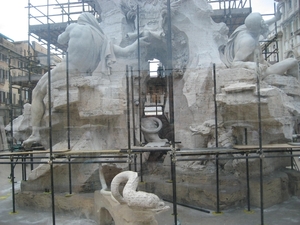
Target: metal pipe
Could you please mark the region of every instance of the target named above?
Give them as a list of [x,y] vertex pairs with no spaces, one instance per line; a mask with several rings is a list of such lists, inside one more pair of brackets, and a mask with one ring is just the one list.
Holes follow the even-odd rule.
[[[117,163],[125,163],[128,161],[124,160],[109,160],[111,161],[100,160],[94,161],[96,160],[85,160],[87,161],[75,162],[72,161],[68,162],[69,161],[61,162],[53,161],[50,163],[55,164],[85,164],[102,163],[108,163],[106,162]],[[13,166],[19,164],[28,164],[24,162],[0,162],[0,164],[11,164]],[[49,164],[49,162],[35,162],[35,164]]]
[[156,113],[156,115],[157,117],[158,113],[157,105],[158,107],[157,102],[157,95],[155,93],[154,97],[155,95],[155,105],[156,111],[155,109]]
[[[50,161],[52,161],[52,150],[53,152],[52,145],[52,126],[51,107],[51,60],[50,56],[51,52],[50,53],[51,43],[51,38],[50,40],[51,34],[50,30],[49,15],[49,0],[47,0],[47,31],[48,35],[47,46],[47,54],[48,74],[48,98],[49,118],[49,137]],[[52,215],[52,219],[53,225],[55,225],[55,199],[54,192],[55,194],[54,187],[54,177],[53,164],[51,163],[50,162],[51,180],[51,189]]]
[[143,181],[143,167],[142,162],[143,164],[142,160],[142,156],[143,158],[142,153],[138,154],[140,155],[140,178],[142,183]]
[[217,106],[216,95],[217,94],[216,89],[216,66],[214,62],[213,67],[213,72],[214,88],[214,101],[215,117],[215,140],[216,138],[215,143],[217,149],[218,147],[218,119],[217,114],[218,114],[217,110]]
[[69,84],[69,55],[67,51],[66,56],[66,88],[67,94],[66,92],[67,102],[67,139],[68,149],[70,149],[70,101]]
[[134,162],[134,171],[137,172],[137,154],[133,154]]
[[15,185],[14,187],[15,180],[14,167],[13,158],[11,158],[11,176],[10,174],[11,178],[10,176],[12,187],[12,205],[13,209],[12,213],[16,213],[15,200]]
[[220,155],[216,154],[216,195],[217,205],[217,209],[216,213],[220,213],[220,204],[219,189],[219,156]]
[[166,37],[167,39],[167,45],[168,65],[169,77],[169,96],[170,118],[171,134],[172,151],[171,172],[172,177],[173,199],[173,204],[174,224],[176,225],[177,223],[177,205],[176,184],[176,160],[175,141],[175,137],[174,116],[174,97],[173,88],[172,61],[172,38],[171,11],[171,4],[170,0],[167,0],[167,26],[168,28]]
[[177,197],[176,180],[176,159],[174,154],[172,152],[171,157],[171,178],[172,182],[173,204],[173,210],[174,220],[174,224],[177,225]]
[[129,88],[130,90],[129,83],[129,69],[127,64],[126,66],[126,84],[127,108],[127,129],[128,145],[128,150],[127,150],[129,154],[128,157],[129,170],[131,170],[131,159],[130,155],[131,149],[131,143],[130,126],[130,99]]
[[[67,51],[66,56],[66,84],[67,106],[67,144],[69,150],[70,148],[70,107],[69,105],[70,101],[69,84],[69,55]],[[71,180],[72,175],[72,171],[71,164],[68,164],[69,180],[69,194],[72,194],[72,178]],[[68,18],[68,22],[69,24],[69,20]],[[70,160],[70,158],[67,159]]]
[[9,100],[10,110],[10,134],[11,138],[10,143],[10,151],[13,152],[13,100],[12,85],[12,81],[11,68],[12,70],[11,65],[11,59],[9,56],[9,98],[10,102]]
[[73,159],[89,158],[125,158],[127,157],[123,155],[119,155],[115,156],[117,155],[109,156],[104,155],[106,156],[71,156],[70,154],[70,158]]
[[249,180],[250,182],[249,175],[249,162],[248,153],[246,153],[246,174],[247,190],[247,205],[248,211],[252,211],[250,209],[250,184]]
[[259,136],[259,145],[260,165],[260,203],[261,225],[264,225],[264,211],[263,192],[263,161],[264,153],[262,147],[262,132],[261,113],[261,105],[260,86],[260,80],[259,76],[261,75],[259,67],[259,49],[256,49],[255,53],[256,61],[256,67],[257,87],[257,98],[258,112],[259,132],[258,130]]
[[[0,162],[0,164],[4,164],[4,165],[8,164],[11,165],[12,163],[13,167],[15,165],[16,166],[18,164],[29,164],[26,162]],[[46,162],[42,162],[44,163],[40,162],[35,162],[35,164],[49,164]],[[10,176],[11,178],[11,175]]]
[[[140,146],[142,142],[141,121],[143,109],[143,106],[141,96],[142,95],[141,90],[141,76],[140,53],[140,38],[139,40],[140,26],[139,10],[139,6],[137,3],[137,27],[138,45],[138,77],[139,101],[138,99],[139,107],[139,134]],[[142,153],[140,153],[140,179],[142,183],[143,181],[143,172],[142,157]]]
[[[68,171],[69,185],[69,194],[72,194],[72,174],[71,167],[71,163],[68,163]],[[72,161],[71,160],[71,157],[66,157],[68,158],[68,162]]]
[[139,15],[139,5],[137,5],[137,34],[138,40],[137,38],[138,44],[138,93],[139,97],[138,101],[139,105],[139,121],[140,139],[140,143],[142,143],[141,125],[142,110],[141,93],[141,73],[140,56],[140,42],[139,35],[140,31],[139,22],[140,22]]
[[[177,201],[177,205],[179,205],[189,208],[200,211],[207,213],[210,213],[210,211],[205,209],[200,208],[195,206],[187,205],[189,204],[179,203]],[[163,201],[170,202],[172,203],[173,202],[167,199],[163,199]]]
[[293,150],[291,148],[290,152],[291,158],[291,168],[293,171],[293,164],[294,166],[293,159],[294,159],[293,156],[294,158],[293,154]]
[[[30,17],[31,19],[30,10],[31,6],[30,8],[31,3],[30,5],[30,0],[28,0],[28,11],[27,9],[28,15],[27,21],[28,23],[28,49],[27,51],[29,56],[31,44],[30,41],[31,34],[30,31]],[[31,78],[31,68],[29,68],[28,73],[28,80],[30,88],[28,90],[28,99],[30,104],[32,104],[32,95]]]
[[22,164],[22,180],[26,181],[27,180],[26,165],[27,165],[26,161],[26,157],[23,156],[22,158],[22,162],[24,162],[24,164]]
[[[70,142],[70,107],[69,105],[70,101],[69,84],[69,55],[67,51],[66,53],[66,76],[67,100],[67,139],[68,149],[72,148],[71,147]],[[69,178],[69,194],[72,194],[72,171],[71,164],[68,164]],[[68,24],[70,24],[70,1],[68,0]],[[71,160],[68,156],[68,160],[70,161]]]
[[124,160],[109,160],[111,161],[103,160],[93,160],[91,161],[87,160],[83,162],[74,161],[66,162],[61,162],[53,161],[52,164],[69,164],[67,163],[74,164],[86,164],[101,163],[125,163],[128,161]]
[[[178,158],[177,156],[176,161],[203,161],[208,159],[200,158]],[[218,158],[218,160],[238,159],[246,159],[246,157],[247,156],[243,156],[235,157],[237,156],[233,156],[231,157],[226,157]],[[124,158],[127,156],[113,157],[115,156],[107,157],[96,156],[94,157],[71,157],[74,158]],[[263,157],[266,158],[275,158],[292,157],[289,155],[281,155],[279,156],[275,155],[267,156],[267,155]],[[250,159],[256,159],[260,158],[259,154],[258,156],[248,156],[247,158]],[[29,164],[29,162],[25,161],[27,162],[14,162],[14,164]],[[16,157],[10,156],[12,157],[1,158],[4,159],[8,159],[12,158],[14,159]],[[0,164],[11,164],[8,162],[0,162]],[[32,162],[35,164],[44,164],[41,162]],[[300,156],[300,154],[296,154],[298,155],[292,155],[296,157]],[[67,162],[57,162],[63,164]],[[46,158],[45,156],[44,160]],[[198,154],[201,155],[203,154]],[[40,158],[39,156],[38,158]]]
[[[30,161],[33,162],[33,154],[30,154]],[[34,168],[33,167],[33,163],[30,164],[31,170],[31,172]]]
[[136,146],[136,142],[135,127],[135,114],[134,105],[135,107],[134,100],[134,84],[133,73],[133,69],[131,66],[131,98],[132,112],[132,116],[133,132],[133,145]]

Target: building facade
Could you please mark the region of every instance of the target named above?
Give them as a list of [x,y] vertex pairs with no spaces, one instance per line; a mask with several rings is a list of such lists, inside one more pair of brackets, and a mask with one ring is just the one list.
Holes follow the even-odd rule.
[[278,0],[277,3],[285,3],[282,9],[282,16],[280,21],[279,21],[270,28],[271,32],[269,36],[269,39],[266,45],[267,47],[267,51],[266,55],[267,61],[271,62],[277,62],[290,57],[295,58],[299,61],[300,59],[300,20],[299,16],[300,12],[300,7],[299,9],[300,1],[298,0]]
[[[22,114],[23,105],[27,102],[31,102],[31,92],[42,75],[47,72],[48,67],[47,64],[47,49],[36,42],[29,43],[28,41],[21,41],[15,42],[8,37],[0,33],[0,117],[2,117],[4,125],[8,124],[12,117],[15,118],[21,114]],[[54,57],[52,61],[54,65],[62,60],[58,57]]]

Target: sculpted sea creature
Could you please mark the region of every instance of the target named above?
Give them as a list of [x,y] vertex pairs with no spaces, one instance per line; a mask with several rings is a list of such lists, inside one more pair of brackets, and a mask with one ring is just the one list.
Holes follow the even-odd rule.
[[[126,204],[130,207],[142,209],[151,209],[158,212],[163,211],[169,208],[168,206],[165,206],[164,202],[156,195],[151,193],[147,193],[142,191],[137,191],[138,184],[139,182],[139,178],[137,173],[132,171],[124,171],[115,176],[111,183],[111,192],[114,198],[121,204]],[[122,195],[119,190],[120,184],[126,182],[125,186],[123,190]]]

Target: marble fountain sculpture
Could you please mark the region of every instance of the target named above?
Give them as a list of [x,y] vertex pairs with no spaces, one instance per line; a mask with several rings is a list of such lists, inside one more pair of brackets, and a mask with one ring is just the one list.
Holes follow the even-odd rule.
[[[165,211],[169,209],[169,207],[165,205],[163,201],[159,199],[156,195],[140,191],[137,191],[139,180],[138,173],[130,171],[125,171],[120,173],[114,177],[111,183],[111,189],[110,191],[103,189],[101,189],[100,193],[96,193],[95,198],[96,211],[97,211],[99,217],[100,225],[110,225],[113,219],[116,225],[137,225],[141,224],[150,225],[156,225],[158,224],[155,218],[155,214]],[[125,183],[122,193],[120,193],[120,184]]]
[[[268,32],[268,25],[281,17],[280,9],[273,20],[263,21],[260,14],[254,12],[248,16],[244,25],[240,27],[228,38],[228,29],[224,23],[216,23],[211,19],[212,9],[206,0],[171,0],[172,20],[172,58],[174,77],[175,133],[176,141],[180,141],[178,147],[188,149],[214,147],[214,122],[215,112],[213,94],[212,63],[216,64],[216,98],[218,109],[219,146],[231,148],[234,144],[245,144],[246,140],[243,134],[247,130],[248,144],[258,144],[257,93],[257,74],[259,74],[262,112],[262,131],[264,144],[283,143],[290,141],[297,125],[300,111],[300,87],[294,59],[288,59],[271,66],[264,61],[259,52],[259,39]],[[116,149],[127,148],[126,103],[126,84],[125,69],[127,64],[138,69],[137,52],[136,4],[140,7],[141,74],[142,95],[147,96],[148,68],[148,60],[157,58],[166,66],[167,52],[166,44],[167,22],[166,6],[165,1],[153,0],[149,1],[97,0],[96,4],[103,20],[98,24],[87,14],[82,14],[77,23],[69,25],[64,33],[60,35],[59,41],[69,43],[69,61],[70,65],[69,98],[71,129],[70,137],[71,151]],[[215,174],[216,166],[209,156],[205,163],[194,162],[176,163],[179,178],[177,201],[213,209],[216,201],[215,190]],[[64,62],[52,70],[51,93],[52,140],[53,150],[66,149],[67,104],[66,91],[65,66]],[[110,182],[115,175],[127,169],[127,165],[110,163],[100,166],[100,181],[98,164],[72,164],[72,188],[75,193],[87,193],[105,189],[106,185],[103,181],[103,174]],[[222,189],[221,207],[226,208],[245,203],[245,160],[235,159],[233,155],[231,160],[223,160],[220,164]],[[31,113],[32,132],[31,136],[23,137],[25,147],[38,140],[45,148],[49,147],[47,122],[49,117],[49,108],[47,82],[43,77],[34,91]],[[283,201],[290,195],[288,186],[291,181],[290,174],[282,170],[288,163],[285,157],[265,160],[264,175],[270,178],[270,193],[276,193],[265,200],[267,206]],[[170,178],[168,163],[169,157],[162,156],[159,160],[145,162],[145,178],[148,184],[140,187],[161,197],[169,198],[172,192],[171,184],[164,181]],[[29,174],[28,181],[21,183],[21,191],[17,200],[19,205],[35,206],[34,196],[24,194],[30,192],[40,193],[50,186],[50,173],[48,165],[40,165]],[[54,164],[55,192],[62,193],[68,191],[68,169],[66,165]],[[254,160],[249,163],[253,180],[251,188],[252,204],[259,205],[259,199],[256,192],[258,185],[258,161]],[[167,136],[149,135],[149,131],[144,137],[150,146],[152,141],[166,143]],[[168,116],[163,120],[162,133],[167,134]],[[134,92],[138,93],[138,77],[134,76]],[[139,132],[137,111],[135,133]],[[76,37],[84,38],[82,42],[72,38],[74,33]],[[93,41],[88,40],[91,36],[96,37]],[[170,100],[166,96],[165,105]],[[84,27],[85,33],[79,27]],[[133,98],[138,99],[137,93]],[[299,193],[298,189],[292,193]],[[79,159],[73,161],[85,161]]]

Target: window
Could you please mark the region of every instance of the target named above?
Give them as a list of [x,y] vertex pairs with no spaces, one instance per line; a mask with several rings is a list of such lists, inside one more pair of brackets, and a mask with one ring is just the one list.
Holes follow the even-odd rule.
[[0,92],[0,103],[6,103],[6,97],[5,99],[6,93],[2,91],[0,91]]
[[5,55],[1,53],[0,54],[0,61],[7,62],[8,61],[8,57]]
[[159,78],[157,77],[164,78],[165,76],[165,69],[161,62],[160,61],[160,60],[154,58],[153,60],[148,60],[149,66],[149,72],[150,78]]
[[13,104],[16,104],[16,94],[13,94]]
[[159,76],[158,72],[160,65],[161,64],[159,60],[154,58],[153,60],[149,60],[148,63],[149,61],[149,68],[150,78],[157,78]]
[[0,69],[0,83],[4,83],[5,79],[5,77],[6,71],[4,69]]

